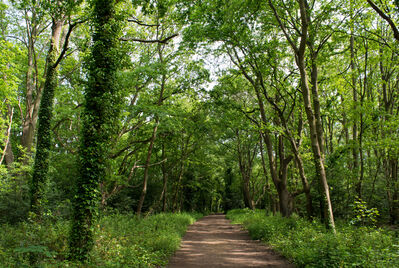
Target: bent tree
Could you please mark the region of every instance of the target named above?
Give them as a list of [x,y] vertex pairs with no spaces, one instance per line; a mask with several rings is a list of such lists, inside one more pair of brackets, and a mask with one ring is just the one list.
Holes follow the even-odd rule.
[[76,184],[75,197],[73,203],[73,210],[72,229],[70,235],[70,259],[84,261],[93,245],[93,221],[97,213],[98,187],[101,180],[105,175],[106,163],[109,147],[109,142],[113,127],[113,123],[119,114],[120,106],[118,102],[118,91],[115,81],[119,61],[117,53],[118,39],[120,28],[116,14],[116,6],[119,1],[115,0],[94,0],[89,2],[93,11],[91,22],[92,30],[92,43],[90,56],[88,60],[88,83],[85,92],[85,99],[83,115],[83,125],[80,140],[79,158],[78,162],[79,174]]

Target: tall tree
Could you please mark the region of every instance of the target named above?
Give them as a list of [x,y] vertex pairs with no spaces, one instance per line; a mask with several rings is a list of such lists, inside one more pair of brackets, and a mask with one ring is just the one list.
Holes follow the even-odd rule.
[[[273,2],[270,0],[268,2],[284,35],[295,54],[295,58],[300,74],[301,91],[309,126],[310,133],[310,137],[317,175],[324,194],[328,217],[327,225],[331,227],[335,233],[335,225],[329,189],[326,174],[324,160],[324,151],[323,132],[320,111],[320,106],[318,88],[318,80],[317,57],[320,50],[330,35],[328,35],[321,40],[319,45],[316,46],[315,41],[317,31],[311,16],[312,12],[311,7],[306,0],[298,0],[298,8],[300,24],[298,37],[299,43],[296,42],[297,37],[291,36],[288,31],[286,25],[282,20]],[[311,56],[311,74],[309,78],[306,63],[306,48],[309,48]]]
[[83,124],[80,143],[79,160],[79,177],[77,178],[75,198],[73,202],[73,211],[72,228],[70,236],[70,259],[82,261],[86,260],[93,245],[93,219],[97,215],[98,197],[98,190],[99,182],[105,177],[105,169],[109,148],[109,143],[114,127],[115,118],[118,118],[120,108],[118,88],[116,82],[116,75],[119,61],[118,48],[120,25],[116,12],[117,0],[94,0],[89,3],[93,11],[91,22],[92,26],[92,43],[90,57],[88,64],[88,83],[85,93],[85,99],[83,117]]
[[[31,191],[31,211],[35,213],[40,219],[41,215],[42,203],[44,196],[45,186],[49,165],[49,154],[51,143],[51,129],[52,113],[54,98],[54,94],[57,86],[58,74],[57,69],[68,48],[68,43],[72,30],[76,25],[76,23],[70,25],[64,37],[61,41],[63,27],[67,17],[71,15],[71,11],[79,1],[66,2],[62,1],[49,10],[52,14],[52,22],[50,44],[47,56],[45,75],[45,79],[42,96],[40,103],[38,118],[38,128],[36,152],[30,191]],[[59,47],[63,45],[62,53]]]

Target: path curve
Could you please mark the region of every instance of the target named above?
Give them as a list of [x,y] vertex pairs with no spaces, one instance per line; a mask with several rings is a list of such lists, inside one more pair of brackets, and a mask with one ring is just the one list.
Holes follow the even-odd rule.
[[257,241],[252,241],[247,232],[242,230],[239,225],[232,225],[225,217],[225,215],[210,215],[201,219],[189,227],[184,237],[180,248],[171,259],[168,266],[170,268],[188,268],[205,267],[209,268],[226,267],[271,267],[290,268],[295,267],[286,260],[272,251],[271,249]]

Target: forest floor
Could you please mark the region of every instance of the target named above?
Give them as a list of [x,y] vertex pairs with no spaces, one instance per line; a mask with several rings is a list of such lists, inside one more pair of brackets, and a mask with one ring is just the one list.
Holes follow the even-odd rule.
[[184,237],[180,248],[171,259],[168,266],[169,268],[188,267],[205,267],[210,268],[215,267],[283,267],[296,267],[265,245],[251,239],[246,231],[242,230],[240,225],[233,225],[225,217],[225,215],[210,215],[201,219],[189,227]]

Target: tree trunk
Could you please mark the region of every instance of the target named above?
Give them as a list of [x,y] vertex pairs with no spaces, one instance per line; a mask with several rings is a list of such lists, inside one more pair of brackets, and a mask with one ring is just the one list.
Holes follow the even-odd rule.
[[[182,180],[184,172],[184,168],[185,164],[184,160],[185,148],[184,142],[183,141],[182,147],[181,158],[180,162],[180,166],[178,178],[173,199],[172,206],[174,213],[178,208],[178,199],[180,192],[183,189],[182,184]],[[188,147],[189,138],[187,141],[187,145]]]
[[9,103],[8,106],[8,124],[7,129],[5,135],[4,149],[0,160],[0,165],[5,161],[7,167],[10,169],[12,164],[14,160],[14,156],[12,151],[11,142],[10,140],[11,134],[12,125],[13,121],[14,109]]
[[254,203],[250,190],[249,183],[249,179],[247,178],[243,179],[243,189],[244,201],[245,207],[252,209],[252,210],[255,209]]
[[76,180],[76,189],[73,202],[72,226],[69,239],[70,259],[82,262],[86,260],[93,245],[94,218],[98,215],[99,185],[106,175],[106,162],[109,155],[110,139],[114,133],[116,120],[119,116],[121,102],[115,80],[119,64],[118,53],[118,48],[120,27],[115,14],[117,0],[95,0],[90,2],[92,13],[91,19],[93,27],[90,60],[88,64],[88,84],[85,91],[85,100],[82,118],[83,119],[78,161],[79,174]]
[[[35,131],[38,118],[38,113],[42,91],[38,84],[39,84],[38,78],[36,62],[35,57],[35,51],[34,44],[36,40],[38,32],[38,26],[36,20],[36,14],[33,10],[32,19],[32,23],[28,20],[27,14],[25,19],[28,26],[27,29],[27,40],[28,62],[26,76],[26,110],[23,123],[22,121],[22,127],[21,146],[25,149],[27,154],[29,155],[31,151],[34,139]],[[27,156],[23,162],[27,163],[29,159]]]
[[329,223],[335,232],[335,227],[332,208],[327,180],[324,166],[324,162],[319,143],[318,132],[317,133],[316,120],[311,105],[310,96],[310,92],[307,80],[306,68],[303,55],[297,57],[297,62],[301,76],[301,86],[305,108],[306,113],[309,124],[311,144],[315,163],[317,178],[318,176],[323,191],[325,196],[326,206],[328,210]]
[[[331,227],[335,234],[335,226],[331,201],[330,198],[329,188],[325,171],[324,163],[322,137],[319,136],[320,132],[322,133],[321,125],[319,114],[319,110],[316,110],[316,116],[311,105],[311,93],[309,87],[305,61],[305,52],[308,41],[307,37],[308,33],[308,28],[310,20],[308,16],[309,13],[308,6],[305,0],[299,0],[301,19],[302,24],[301,27],[301,34],[300,47],[296,50],[297,55],[296,60],[298,68],[300,72],[302,94],[310,131],[310,137],[314,160],[315,161],[316,173],[325,196],[325,201],[327,209],[328,218],[327,227]],[[318,96],[317,85],[317,68],[312,67],[313,79],[315,79],[312,89],[313,93],[313,102],[317,105]],[[312,64],[316,64],[314,60]]]
[[[274,184],[278,192],[280,208],[283,216],[288,218],[292,213],[292,197],[287,188],[287,172],[288,166],[292,158],[286,158],[284,152],[284,143],[282,135],[278,137],[278,149],[275,150],[279,152],[280,163],[278,164],[275,159],[272,141],[268,129],[262,132],[262,136],[266,145],[268,155],[270,172]],[[261,118],[263,124],[267,125],[268,123],[265,110],[258,87],[255,86],[257,96],[258,104],[260,108]]]
[[[250,146],[247,146],[246,153],[244,150],[243,152],[244,145],[241,144],[240,134],[240,130],[236,130],[237,144],[238,161],[240,173],[242,178],[242,188],[244,200],[245,207],[252,209],[254,209],[254,203],[253,198],[250,191],[250,185],[249,187],[251,177],[252,169],[252,163],[253,158],[252,158],[250,150]],[[253,155],[255,155],[256,148],[255,150]]]
[[159,119],[157,119],[151,138],[147,154],[147,158],[146,159],[144,172],[143,185],[142,191],[136,212],[137,215],[140,216],[142,208],[145,198],[147,190],[148,178],[148,172],[149,170],[151,157],[154,144],[156,137],[158,127],[159,123]]
[[[168,175],[165,162],[163,162],[161,167],[163,179],[163,188],[161,197],[162,201],[162,212],[166,212],[167,202],[167,189]],[[166,159],[165,156],[166,152],[165,151],[165,146],[166,145],[162,144],[162,160]]]
[[[156,123],[154,128],[153,131],[148,150],[145,166],[143,182],[143,187],[141,195],[139,201],[136,213],[138,215],[140,215],[145,198],[147,190],[148,178],[148,172],[149,170],[152,151],[156,138],[158,128],[160,121],[158,116],[156,116]],[[163,96],[165,90],[166,76],[164,72],[163,72],[161,81],[160,92],[158,100],[157,105],[160,106],[163,104],[164,97]],[[164,63],[163,59],[162,48],[162,44],[158,43],[158,54],[160,61],[161,65],[162,64]],[[159,27],[157,27],[157,38],[158,40],[159,28]]]
[[[350,48],[351,56],[351,60],[350,65],[351,73],[353,101],[354,106],[353,110],[354,110],[356,116],[354,118],[352,132],[352,152],[353,160],[352,171],[356,184],[355,188],[357,196],[361,199],[361,183],[358,177],[359,162],[358,145],[358,130],[357,126],[358,104],[358,98],[356,82],[355,67],[354,41],[353,26],[351,26]],[[353,12],[351,9],[351,13]]]
[[279,199],[280,211],[282,216],[287,217],[291,216],[291,215],[293,211],[293,199],[291,195],[285,186],[282,186],[278,191]]
[[52,113],[54,98],[54,93],[57,86],[57,75],[58,75],[56,63],[59,55],[60,37],[64,23],[63,21],[57,21],[53,19],[52,29],[51,42],[47,58],[47,66],[45,82],[39,112],[39,121],[36,154],[30,190],[31,200],[31,210],[39,219],[41,218],[43,201],[45,192],[45,185],[47,180],[47,176],[49,164],[49,156],[51,144],[51,136],[50,129],[52,117]]
[[389,207],[390,215],[390,220],[391,224],[395,224],[399,223],[399,200],[398,187],[399,189],[398,182],[398,160],[393,158],[389,160],[390,182],[390,192],[389,197],[390,209]]

